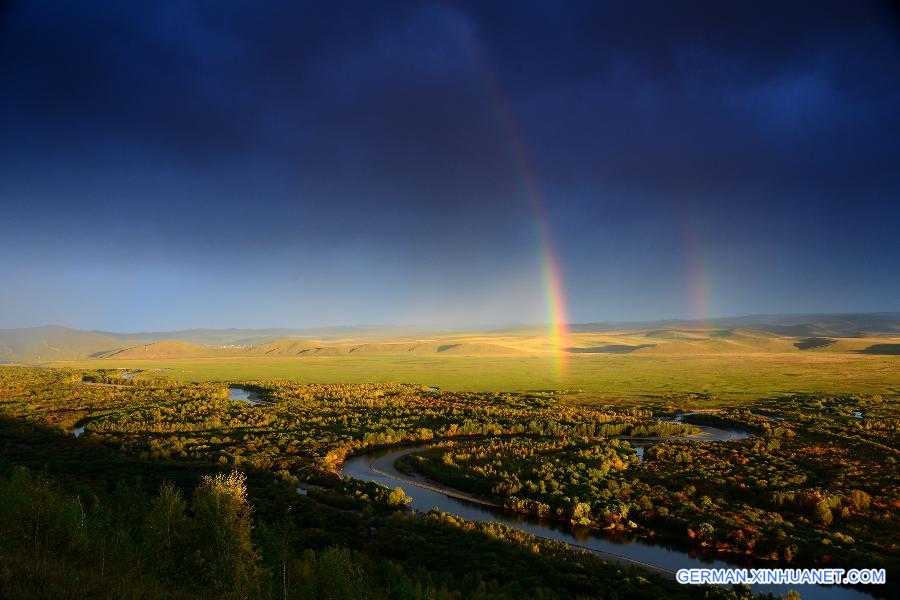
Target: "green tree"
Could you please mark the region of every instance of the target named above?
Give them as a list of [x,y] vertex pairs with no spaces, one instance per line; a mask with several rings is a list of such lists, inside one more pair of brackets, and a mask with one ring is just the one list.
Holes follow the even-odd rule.
[[148,551],[148,557],[151,563],[163,577],[172,578],[177,576],[181,551],[183,547],[186,522],[185,512],[187,507],[180,490],[172,482],[165,482],[160,488],[158,495],[154,498],[147,516],[145,528],[145,538]]
[[815,504],[813,510],[813,516],[816,521],[822,525],[827,526],[831,524],[833,517],[831,510],[827,501],[823,499]]
[[342,547],[330,547],[318,555],[316,563],[316,574],[315,579],[318,596],[324,600],[353,600],[366,597],[361,566],[355,562],[349,550]]
[[220,593],[223,597],[242,598],[248,597],[258,583],[261,570],[259,566],[260,557],[252,539],[252,508],[246,496],[245,475],[234,471],[227,475],[205,476],[195,492],[192,505],[195,516],[193,526],[193,563],[198,570],[197,574],[203,585]]

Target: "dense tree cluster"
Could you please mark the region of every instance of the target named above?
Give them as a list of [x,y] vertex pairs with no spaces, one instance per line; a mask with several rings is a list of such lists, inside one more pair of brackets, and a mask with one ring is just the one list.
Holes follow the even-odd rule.
[[0,386],[11,394],[0,406],[8,414],[34,421],[68,427],[82,421],[87,436],[150,460],[177,458],[188,460],[212,460],[224,465],[248,464],[265,470],[286,471],[304,480],[320,478],[336,471],[347,455],[369,448],[449,437],[472,436],[525,435],[550,437],[684,434],[694,432],[691,425],[659,422],[633,410],[598,410],[568,405],[555,396],[522,394],[433,393],[420,386],[381,384],[341,385],[318,385],[281,382],[237,382],[264,395],[271,404],[252,407],[229,399],[226,384],[194,384],[176,385],[158,377],[122,379],[117,372],[80,372],[11,368],[0,370]]
[[759,559],[786,563],[897,566],[900,525],[900,485],[895,462],[899,455],[896,426],[859,427],[856,419],[839,418],[819,412],[799,420],[783,412],[763,417],[748,410],[730,410],[714,415],[692,415],[688,421],[757,431],[759,435],[740,441],[701,443],[670,438],[647,447],[640,467],[625,440],[579,439],[548,441],[537,439],[471,441],[445,444],[405,457],[403,465],[443,484],[492,499],[512,509],[540,516],[699,546],[709,552],[749,555]]
[[619,525],[627,521],[628,507],[620,502],[617,488],[609,486],[611,472],[620,472],[637,465],[638,459],[628,442],[623,440],[598,441],[585,438],[558,440],[521,438],[517,439],[493,439],[482,442],[448,443],[419,454],[408,455],[407,462],[412,469],[451,486],[501,500],[507,508],[548,518],[561,519],[580,525]]

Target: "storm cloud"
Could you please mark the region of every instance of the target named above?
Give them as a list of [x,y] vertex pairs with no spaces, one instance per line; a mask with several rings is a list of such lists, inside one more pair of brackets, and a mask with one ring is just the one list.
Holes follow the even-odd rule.
[[708,282],[711,316],[754,312],[897,310],[900,293],[900,202],[900,42],[896,14],[887,3],[556,2],[405,2],[326,5],[289,2],[164,2],[9,2],[0,7],[0,249],[6,257],[0,275],[21,285],[0,297],[1,326],[60,323],[109,329],[426,322],[459,325],[542,320],[541,241],[524,181],[535,177],[563,268],[571,318],[581,321],[691,316],[690,283],[700,269]]

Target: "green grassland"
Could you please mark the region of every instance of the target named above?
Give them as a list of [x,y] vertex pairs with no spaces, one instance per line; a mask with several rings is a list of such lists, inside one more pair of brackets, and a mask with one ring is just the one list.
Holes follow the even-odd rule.
[[213,381],[277,379],[311,383],[412,383],[459,391],[516,391],[578,389],[583,399],[632,399],[636,401],[649,396],[680,396],[691,394],[712,404],[737,404],[742,400],[799,393],[900,395],[900,357],[825,353],[795,353],[752,353],[653,355],[578,354],[566,355],[564,364],[559,368],[554,356],[537,354],[521,356],[417,356],[379,355],[375,356],[247,357],[168,359],[101,359],[53,363],[59,366],[82,368],[166,369],[165,376],[181,381]]
[[840,395],[859,394],[900,395],[900,337],[893,325],[867,330],[873,324],[856,320],[851,331],[842,322],[796,328],[693,325],[571,332],[563,339],[551,337],[543,329],[388,336],[378,335],[322,338],[284,337],[262,341],[252,338],[216,343],[200,343],[190,332],[172,333],[183,337],[140,342],[93,332],[78,332],[61,328],[41,328],[0,333],[7,362],[37,363],[88,369],[166,370],[164,376],[183,382],[255,380],[281,380],[305,383],[411,383],[457,391],[489,392],[547,390],[580,390],[581,400],[624,400],[645,401],[649,398],[687,397],[715,406],[799,393]]

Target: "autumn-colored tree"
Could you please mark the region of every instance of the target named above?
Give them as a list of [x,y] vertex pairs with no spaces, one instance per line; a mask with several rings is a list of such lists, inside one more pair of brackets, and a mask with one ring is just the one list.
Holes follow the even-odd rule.
[[587,525],[591,524],[591,508],[589,504],[583,502],[579,502],[573,507],[572,512],[571,523],[578,525]]
[[404,506],[412,501],[412,500],[405,492],[402,488],[398,486],[391,491],[388,497],[388,505],[400,507]]
[[855,489],[850,491],[847,498],[851,506],[856,510],[865,510],[869,508],[871,501],[871,496],[862,490]]

